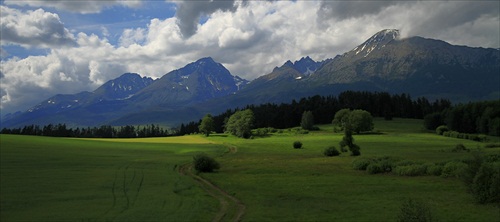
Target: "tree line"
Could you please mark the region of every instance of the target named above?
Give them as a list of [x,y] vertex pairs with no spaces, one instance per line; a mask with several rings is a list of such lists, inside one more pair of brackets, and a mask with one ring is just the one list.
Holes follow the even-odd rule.
[[426,129],[433,130],[442,125],[446,125],[449,130],[469,134],[482,134],[494,136],[500,136],[500,100],[492,101],[472,102],[465,104],[459,104],[449,108],[430,113],[424,117],[424,122]]
[[49,124],[44,126],[34,125],[30,125],[19,128],[13,128],[11,129],[5,128],[0,131],[1,134],[8,134],[31,135],[41,136],[62,137],[100,138],[132,138],[155,137],[171,136],[168,130],[162,128],[157,125],[137,126],[137,127],[129,125],[119,127],[115,127],[108,125],[104,125],[97,127],[84,127],[70,128],[65,125],[67,124]]
[[[314,117],[314,124],[330,124],[336,112],[342,109],[359,109],[366,110],[375,117],[382,117],[388,120],[395,118],[411,118],[420,119],[429,114],[442,111],[452,107],[451,101],[444,99],[436,100],[432,102],[423,97],[418,98],[414,100],[407,94],[396,94],[392,95],[386,92],[366,92],[346,91],[336,96],[314,96],[291,101],[291,103],[283,103],[279,104],[269,103],[258,105],[249,105],[243,108],[229,109],[222,113],[212,117],[215,125],[215,132],[219,133],[223,133],[225,129],[225,125],[231,115],[241,110],[252,110],[255,118],[253,128],[258,128],[271,127],[281,129],[300,126],[304,112],[309,110]],[[179,125],[179,135],[199,133],[199,126],[201,120]]]

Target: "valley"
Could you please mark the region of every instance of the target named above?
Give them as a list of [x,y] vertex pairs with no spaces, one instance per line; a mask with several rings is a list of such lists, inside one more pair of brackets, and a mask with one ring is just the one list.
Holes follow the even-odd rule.
[[[460,179],[452,177],[434,176],[399,176],[392,173],[372,174],[352,169],[353,161],[360,158],[376,158],[386,156],[424,163],[443,164],[450,161],[460,161],[471,157],[473,151],[485,155],[500,155],[500,147],[486,148],[487,144],[500,142],[499,137],[492,137],[488,143],[440,136],[422,129],[422,120],[396,118],[391,121],[375,119],[374,134],[353,135],[357,143],[361,146],[362,155],[356,158],[345,152],[336,157],[326,157],[322,153],[325,148],[332,145],[337,147],[343,133],[333,133],[333,125],[319,125],[320,131],[312,131],[307,134],[296,134],[286,129],[266,137],[257,137],[249,140],[223,134],[214,134],[207,137],[200,135],[173,137],[130,139],[85,139],[0,135],[1,167],[1,221],[34,220],[106,220],[110,221],[133,220],[217,221],[232,221],[237,207],[229,206],[226,218],[219,215],[221,203],[210,195],[195,179],[179,172],[179,168],[190,162],[195,154],[204,153],[214,157],[222,166],[216,173],[202,173],[198,175],[239,200],[246,206],[241,221],[394,221],[402,204],[408,198],[423,201],[430,206],[433,216],[440,221],[494,221],[498,217],[499,207],[494,204],[477,204]],[[456,144],[463,144],[470,152],[452,152]],[[303,149],[292,149],[292,142],[299,140],[304,144]]]

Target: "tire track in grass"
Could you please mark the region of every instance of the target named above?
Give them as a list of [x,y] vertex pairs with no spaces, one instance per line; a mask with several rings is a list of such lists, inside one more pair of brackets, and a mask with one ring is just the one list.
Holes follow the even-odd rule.
[[132,206],[134,206],[136,201],[137,201],[137,199],[139,195],[140,190],[141,190],[144,179],[144,169],[142,169],[141,172],[141,178],[137,188],[136,193],[134,199],[132,203]]
[[[182,175],[188,176],[192,178],[199,183],[204,190],[211,196],[219,200],[220,208],[218,212],[215,216],[212,221],[217,222],[221,221],[231,213],[235,216],[229,221],[241,221],[246,209],[246,205],[238,199],[212,183],[200,176],[195,174],[192,171],[193,165],[191,162],[186,164],[182,165],[178,168],[178,172]],[[237,152],[237,148],[231,145],[228,152],[233,153]],[[230,205],[234,212],[229,212]]]

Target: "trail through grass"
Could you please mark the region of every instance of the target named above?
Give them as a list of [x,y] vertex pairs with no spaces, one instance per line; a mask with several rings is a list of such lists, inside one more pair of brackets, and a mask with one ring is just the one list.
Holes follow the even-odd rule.
[[[370,175],[364,172],[353,170],[351,164],[356,158],[390,156],[414,161],[437,163],[468,158],[472,154],[465,152],[450,152],[459,143],[472,150],[480,149],[485,154],[500,154],[500,148],[482,148],[485,144],[467,140],[443,137],[423,130],[421,120],[396,119],[390,122],[377,119],[375,123],[375,134],[354,135],[355,143],[361,146],[361,157],[353,157],[345,153],[338,157],[326,157],[322,154],[324,149],[332,145],[337,146],[343,135],[339,133],[334,133],[331,125],[320,126],[321,130],[307,134],[277,133],[268,137],[246,140],[224,135],[133,139],[82,139],[0,135],[0,221],[224,221],[238,220],[247,221],[394,221],[402,203],[409,198],[426,201],[438,221],[498,221],[500,211],[497,205],[480,205],[474,203],[464,184],[458,179],[432,176],[404,177],[391,174]],[[222,165],[218,172],[187,176],[192,156],[203,151],[213,157]],[[292,149],[293,141],[301,141],[304,149]],[[240,215],[238,200],[245,205],[244,216]]]
[[[388,122],[377,120],[375,125],[380,134],[354,135],[355,140],[361,147],[361,157],[353,157],[345,153],[338,157],[325,157],[322,153],[325,148],[332,145],[337,146],[343,135],[332,133],[331,126],[320,126],[324,130],[303,135],[285,134],[275,134],[269,137],[246,140],[230,137],[212,137],[213,142],[226,143],[238,147],[239,153],[219,158],[222,167],[219,173],[203,175],[219,186],[244,202],[248,206],[244,219],[250,221],[394,221],[402,202],[409,198],[422,200],[430,205],[435,216],[440,221],[494,221],[500,218],[500,211],[497,205],[476,205],[460,179],[431,176],[407,177],[396,176],[392,174],[372,175],[352,169],[351,164],[354,158],[392,156],[409,160],[435,163],[471,157],[469,152],[454,153],[450,151],[460,142],[473,150],[485,144],[472,141],[447,138],[423,131],[419,120],[397,120]],[[292,149],[292,143],[298,140],[304,144],[304,149]],[[500,154],[500,149],[483,149],[483,152]]]

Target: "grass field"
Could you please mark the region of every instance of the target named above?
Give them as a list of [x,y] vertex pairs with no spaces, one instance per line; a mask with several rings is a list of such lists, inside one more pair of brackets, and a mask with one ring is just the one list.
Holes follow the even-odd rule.
[[149,221],[163,221],[168,220],[182,221],[211,220],[212,214],[218,210],[218,202],[208,195],[190,178],[179,175],[176,168],[180,165],[191,161],[194,153],[205,152],[212,155],[216,155],[225,151],[225,147],[211,142],[201,137],[196,136],[177,138],[162,138],[123,140],[89,140],[24,136],[1,135],[1,189],[0,199],[1,221]]
[[[401,203],[409,197],[426,202],[431,208],[435,218],[441,221],[499,221],[500,209],[494,205],[480,205],[474,203],[464,184],[458,179],[433,176],[403,177],[390,174],[380,174],[372,175],[352,169],[351,164],[355,158],[345,153],[338,157],[324,157],[322,151],[330,145],[338,146],[343,134],[333,134],[331,125],[320,126],[322,130],[303,135],[296,135],[291,133],[275,134],[269,137],[246,140],[224,135],[141,139],[117,139],[91,140],[1,135],[1,195],[1,221],[51,220],[116,221],[208,221],[213,219],[220,204],[191,178],[180,174],[177,169],[180,165],[190,162],[195,153],[204,152],[216,158],[222,164],[219,172],[201,175],[247,205],[242,221],[394,221]],[[470,152],[450,152],[459,142],[471,149],[483,147],[483,143],[444,137],[423,131],[421,121],[396,119],[392,121],[376,120],[375,127],[376,134],[354,135],[355,142],[361,147],[361,157],[391,156],[416,161],[437,163],[470,157]],[[292,143],[299,139],[304,145],[304,149],[292,149]],[[485,153],[500,153],[500,148],[481,149]]]

